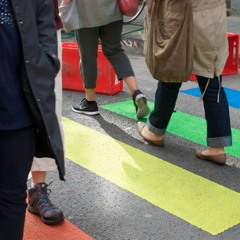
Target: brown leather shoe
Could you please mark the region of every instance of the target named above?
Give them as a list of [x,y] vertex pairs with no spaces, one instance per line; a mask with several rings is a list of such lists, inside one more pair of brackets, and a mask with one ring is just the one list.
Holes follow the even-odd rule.
[[164,146],[164,140],[162,136],[155,135],[155,134],[146,129],[143,128],[147,128],[146,124],[142,122],[138,122],[137,127],[137,129],[140,135],[145,141],[151,144],[158,146]]
[[226,163],[226,154],[224,153],[217,154],[211,155],[204,155],[203,156],[202,151],[198,151],[197,150],[196,155],[199,159],[211,161],[216,163],[222,165]]

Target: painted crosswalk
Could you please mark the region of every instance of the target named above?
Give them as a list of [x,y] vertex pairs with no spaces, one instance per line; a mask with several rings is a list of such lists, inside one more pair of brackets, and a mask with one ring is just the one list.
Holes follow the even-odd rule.
[[[229,103],[229,106],[232,107],[240,109],[240,91],[228,88],[224,88],[226,93],[227,98]],[[182,90],[179,92],[187,94],[197,97],[200,97],[201,95],[199,88],[190,88],[192,89]]]
[[218,234],[240,223],[240,194],[225,187],[169,163],[161,159],[146,153],[89,128],[68,119],[64,117],[63,121],[66,138],[66,156],[74,162],[109,181],[168,212],[213,235]]
[[68,221],[69,220],[65,220],[61,223],[57,225],[50,226],[43,224],[39,217],[40,216],[33,215],[27,212],[26,214],[26,218],[24,232],[23,240],[93,240],[93,239]]
[[[239,224],[240,222],[240,194],[226,187],[216,183],[184,169],[169,163],[163,159],[158,158],[92,129],[82,125],[67,118],[62,118],[64,127],[66,150],[66,157],[80,166],[96,174],[106,180],[167,212],[212,235],[217,235]],[[53,235],[55,239],[74,240],[91,240],[92,238],[83,232],[66,219],[62,224],[55,226],[47,226],[43,225],[39,217],[27,213],[24,236],[23,240],[34,239],[53,239]],[[177,136],[202,145],[206,145],[206,125],[205,120],[187,113],[177,111],[174,112],[169,125],[167,131]],[[136,120],[135,110],[131,100],[120,101],[112,104],[102,105],[101,108],[122,116]],[[240,139],[240,130],[232,128],[233,140],[233,146],[225,149],[227,153],[235,157],[240,158],[240,147],[238,139]],[[184,92],[187,94],[196,94],[195,91],[191,92]],[[152,110],[154,103],[149,103]],[[146,122],[146,118],[141,120]]]
[[[168,132],[180,137],[184,138],[190,141],[206,146],[206,121],[203,119],[187,113],[177,111],[173,113],[170,122],[167,129]],[[117,114],[125,116],[129,118],[137,120],[134,112],[134,108],[131,100],[127,100],[121,102],[110,104],[100,106],[105,109],[113,112]],[[231,155],[235,157],[240,158],[240,130],[232,128],[232,137],[233,145],[225,149],[227,154]],[[153,103],[150,102],[149,105],[152,110],[153,108]],[[146,118],[141,120],[146,122]]]

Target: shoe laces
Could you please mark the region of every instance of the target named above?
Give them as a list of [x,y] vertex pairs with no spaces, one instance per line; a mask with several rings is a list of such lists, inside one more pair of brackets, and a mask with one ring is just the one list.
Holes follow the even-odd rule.
[[49,198],[50,192],[51,194],[51,189],[48,189],[48,188],[51,184],[53,182],[51,182],[48,184],[44,183],[44,188],[42,185],[40,190],[37,194],[37,197],[41,204],[41,208],[43,208],[47,211],[53,210],[57,208],[52,204],[52,203]]

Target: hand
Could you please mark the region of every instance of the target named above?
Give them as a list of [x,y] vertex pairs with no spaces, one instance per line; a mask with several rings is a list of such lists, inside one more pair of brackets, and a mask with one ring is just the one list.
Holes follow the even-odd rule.
[[62,1],[61,5],[64,6],[69,4],[72,0],[62,0]]

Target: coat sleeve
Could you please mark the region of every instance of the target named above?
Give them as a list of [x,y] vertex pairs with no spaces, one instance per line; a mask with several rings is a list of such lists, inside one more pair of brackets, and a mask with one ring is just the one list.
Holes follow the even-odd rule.
[[57,56],[57,41],[56,28],[54,10],[54,5],[52,0],[37,0],[36,3],[37,4],[36,9],[36,19],[38,31],[39,39],[39,41],[42,46],[45,50],[46,54],[50,57],[54,65],[55,73],[57,74],[60,68],[60,62]]

